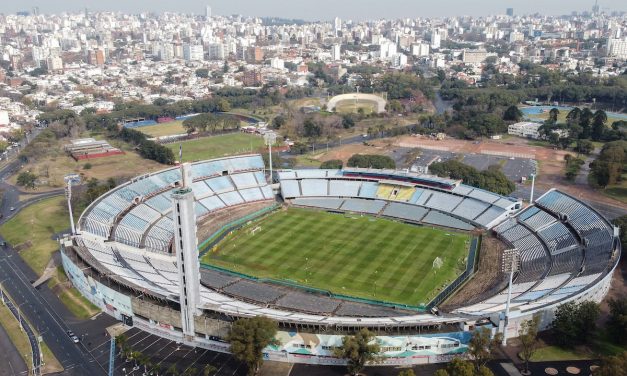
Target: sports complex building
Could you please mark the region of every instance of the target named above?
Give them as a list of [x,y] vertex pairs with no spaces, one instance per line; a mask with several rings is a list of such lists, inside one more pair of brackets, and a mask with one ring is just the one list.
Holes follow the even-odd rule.
[[[525,208],[521,201],[464,185],[460,181],[401,171],[348,168],[341,170],[293,170],[274,172],[274,185],[269,182],[261,155],[247,155],[187,164],[138,177],[113,189],[92,203],[79,218],[76,234],[62,240],[62,264],[75,287],[92,302],[127,325],[194,346],[227,353],[226,337],[232,322],[238,318],[264,315],[279,322],[278,345],[267,348],[265,354],[269,360],[339,365],[345,361],[332,357],[333,348],[340,345],[342,336],[365,327],[375,332],[385,359],[383,363],[392,365],[442,362],[464,352],[473,330],[480,325],[515,337],[522,321],[541,314],[543,328],[551,322],[556,307],[568,301],[601,300],[607,292],[621,252],[617,229],[586,203],[553,189]],[[314,281],[315,273],[326,272],[315,267],[350,245],[356,250],[339,262],[324,265],[335,273]],[[286,254],[280,251],[311,231],[314,250],[291,248]],[[329,216],[334,228],[302,223],[308,214]],[[362,233],[328,248],[324,245],[354,226]],[[299,220],[277,227],[271,223],[293,212],[300,214]],[[428,239],[412,242],[412,234],[433,230],[425,238],[434,238],[439,245],[432,248]],[[423,295],[412,296],[422,282],[437,281]],[[298,259],[295,276],[276,271]],[[396,242],[397,226],[408,226],[404,241]],[[358,273],[365,273],[361,290],[348,288],[358,279]],[[448,256],[455,238],[463,256]],[[340,271],[352,267],[355,278],[340,279]],[[262,256],[246,269],[241,269],[257,252]],[[403,256],[385,251],[394,242]],[[498,253],[483,253],[487,244],[493,244]],[[490,278],[481,270],[485,265],[494,267]],[[510,261],[514,271],[510,290],[508,268]],[[372,226],[389,226],[387,230],[367,231]],[[425,259],[416,258],[429,247],[431,253]],[[395,297],[393,291],[407,289],[407,295]],[[373,249],[375,253],[361,256],[360,250]],[[367,267],[378,258],[375,271]],[[220,256],[230,256],[234,258],[221,262]],[[420,261],[429,264],[422,270]]]

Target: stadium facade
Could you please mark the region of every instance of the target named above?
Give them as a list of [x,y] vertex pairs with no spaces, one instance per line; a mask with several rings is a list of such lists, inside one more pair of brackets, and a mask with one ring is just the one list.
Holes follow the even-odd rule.
[[[564,302],[586,300],[600,301],[606,294],[621,252],[618,231],[602,216],[583,202],[556,190],[551,190],[524,209],[520,201],[468,186],[459,181],[400,171],[347,168],[342,170],[289,170],[276,173],[277,184],[268,184],[261,155],[246,155],[200,162],[138,177],[108,192],[91,204],[79,219],[77,233],[62,240],[61,246],[63,266],[74,286],[95,305],[124,323],[172,340],[227,353],[229,345],[224,341],[232,321],[240,317],[267,316],[279,322],[278,345],[266,348],[265,357],[272,360],[324,364],[344,364],[343,360],[332,357],[333,348],[340,345],[342,336],[364,327],[375,331],[384,357],[383,364],[396,365],[441,362],[465,351],[472,332],[478,325],[515,336],[522,321],[541,314],[543,328],[552,321],[555,309]],[[509,319],[504,318],[508,290],[484,291],[471,302],[446,312],[431,310],[419,311],[405,307],[311,293],[295,288],[262,283],[218,270],[199,268],[196,250],[208,246],[235,225],[284,204],[337,212],[347,212],[386,217],[409,223],[492,234],[517,255],[519,262],[512,287]],[[196,223],[202,243],[196,248]],[[428,304],[432,308],[449,295]]]

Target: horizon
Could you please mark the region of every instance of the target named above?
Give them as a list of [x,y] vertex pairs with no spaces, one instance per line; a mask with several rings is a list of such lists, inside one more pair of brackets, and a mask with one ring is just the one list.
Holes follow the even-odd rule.
[[[436,18],[465,16],[478,17],[504,15],[506,8],[514,8],[514,15],[529,15],[538,14],[540,8],[543,15],[556,16],[570,15],[574,10],[579,13],[591,10],[595,2],[587,0],[576,0],[568,2],[544,2],[532,0],[523,4],[514,1],[482,0],[471,4],[461,0],[442,0],[437,7],[422,7],[420,3],[407,0],[390,0],[384,3],[368,1],[348,0],[338,3],[331,0],[320,0],[315,3],[285,4],[278,0],[266,0],[262,2],[251,0],[241,0],[235,3],[213,1],[203,2],[191,0],[180,0],[175,7],[169,2],[141,0],[130,2],[111,0],[105,4],[92,0],[80,1],[70,0],[62,4],[37,0],[26,0],[19,3],[0,4],[0,13],[11,14],[22,11],[32,12],[33,8],[38,7],[41,14],[54,14],[82,12],[86,9],[95,12],[118,12],[130,14],[149,13],[174,13],[204,15],[206,4],[212,8],[212,14],[225,16],[238,15],[249,17],[260,17],[295,19],[311,22],[332,20],[336,17],[346,20],[365,21],[363,20],[417,18]],[[601,10],[610,13],[614,11],[623,12],[627,10],[625,3],[617,0],[608,0],[599,5]]]

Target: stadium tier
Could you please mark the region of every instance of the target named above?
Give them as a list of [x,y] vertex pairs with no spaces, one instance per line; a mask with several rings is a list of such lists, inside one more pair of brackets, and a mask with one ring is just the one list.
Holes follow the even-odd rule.
[[[391,344],[385,353],[391,359],[388,364],[405,364],[419,361],[420,355],[436,362],[443,355],[458,353],[468,342],[468,326],[486,318],[499,322],[507,300],[507,288],[492,292],[486,299],[450,311],[434,314],[401,306],[372,304],[355,299],[331,296],[291,286],[255,280],[226,270],[201,269],[199,316],[195,318],[197,337],[182,338],[178,309],[180,289],[179,273],[172,248],[174,229],[170,192],[181,184],[181,172],[177,167],[134,179],[108,192],[90,205],[78,221],[77,234],[64,240],[62,246],[63,265],[75,286],[89,299],[110,314],[121,320],[132,318],[143,330],[221,351],[229,349],[211,338],[223,338],[229,322],[238,317],[267,316],[280,323],[282,348],[269,350],[270,359],[333,364],[330,350],[342,337],[322,332],[348,332],[360,327],[387,331],[378,339]],[[462,184],[458,181],[402,171],[361,169],[327,170],[293,170],[277,172],[279,186],[272,187],[266,180],[263,161],[260,155],[246,155],[194,163],[192,168],[194,203],[199,224],[218,222],[200,241],[225,235],[229,225],[253,211],[263,211],[283,200],[291,205],[336,212],[358,213],[395,219],[413,224],[452,228],[463,231],[490,232],[518,255],[519,264],[512,287],[511,316],[506,330],[515,334],[520,323],[534,314],[541,313],[544,327],[549,323],[556,307],[564,301],[587,299],[600,300],[605,294],[620,254],[617,229],[593,209],[576,199],[553,189],[523,210],[521,201]],[[320,345],[307,360],[293,358],[302,348],[290,331],[315,333]]]

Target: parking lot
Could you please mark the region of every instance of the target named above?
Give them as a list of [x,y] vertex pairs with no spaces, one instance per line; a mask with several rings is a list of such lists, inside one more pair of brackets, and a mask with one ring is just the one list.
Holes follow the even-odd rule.
[[498,156],[483,154],[469,154],[427,149],[422,149],[420,155],[413,163],[414,166],[426,166],[431,163],[444,161],[452,159],[456,159],[464,163],[474,167],[479,170],[486,170],[489,166],[496,165],[500,166],[503,173],[511,180],[519,184],[522,177],[527,177],[536,172],[537,164],[535,160],[527,158],[519,158]]
[[[149,357],[151,364],[157,365],[160,374],[165,374],[174,364],[179,374],[183,374],[187,369],[190,375],[202,375],[205,367],[208,363],[217,369],[215,375],[224,376],[246,376],[246,366],[229,355],[199,348],[194,348],[176,343],[176,342],[147,333],[133,327],[124,334],[128,339],[128,344],[132,350],[139,352]],[[97,339],[91,338],[91,352],[104,369],[109,369],[109,359],[110,337],[104,335]],[[144,372],[144,367],[132,360],[123,359],[119,355],[119,348],[116,352],[114,375],[141,376]]]

